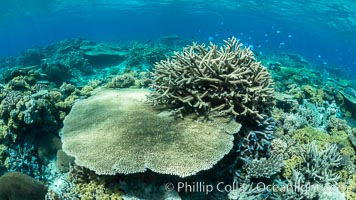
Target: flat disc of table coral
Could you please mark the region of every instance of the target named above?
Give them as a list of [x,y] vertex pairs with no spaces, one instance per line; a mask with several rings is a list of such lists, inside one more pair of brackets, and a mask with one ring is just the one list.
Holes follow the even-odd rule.
[[147,90],[129,89],[127,90],[101,90],[91,97],[75,104],[70,113],[65,119],[62,134],[63,150],[68,154],[75,157],[77,164],[90,169],[101,175],[127,174],[143,172],[149,169],[157,173],[177,175],[183,177],[193,175],[200,171],[209,169],[233,148],[233,136],[230,130],[239,131],[240,125],[234,122],[226,123],[226,120],[217,119],[206,122],[200,122],[189,118],[177,119],[170,116],[168,112],[160,112],[146,102]]

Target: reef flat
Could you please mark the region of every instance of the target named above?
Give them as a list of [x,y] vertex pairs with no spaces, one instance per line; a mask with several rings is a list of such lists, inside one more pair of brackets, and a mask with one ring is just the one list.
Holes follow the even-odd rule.
[[[0,94],[0,175],[0,185],[13,176],[13,186],[33,187],[37,194],[47,199],[351,199],[356,199],[355,149],[356,145],[356,92],[350,81],[341,78],[327,68],[322,68],[298,55],[285,53],[258,56],[235,38],[230,38],[221,44],[190,44],[175,37],[148,43],[133,42],[120,44],[98,43],[83,39],[69,39],[41,48],[28,49],[19,56],[0,58],[1,79]],[[0,197],[16,193],[12,187],[0,188]],[[138,96],[145,101],[137,103],[137,91],[141,91]]]

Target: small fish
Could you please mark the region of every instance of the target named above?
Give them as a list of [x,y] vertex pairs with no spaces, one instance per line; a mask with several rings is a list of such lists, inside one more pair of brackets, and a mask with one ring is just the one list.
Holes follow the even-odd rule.
[[321,58],[322,56],[321,55],[317,55],[317,58]]
[[291,36],[289,33],[288,38],[292,38],[292,34]]
[[221,21],[221,25],[224,25],[224,21]]
[[253,38],[250,36],[247,38],[250,40]]
[[217,33],[215,33],[215,37],[218,37],[220,35]]
[[282,42],[278,44],[281,46],[284,46],[285,44],[286,43]]
[[215,38],[213,36],[209,36],[208,39],[210,41],[211,41]]
[[279,30],[277,30],[276,33],[279,34],[282,32]]
[[266,37],[270,36],[269,35],[269,32],[267,32],[263,35]]

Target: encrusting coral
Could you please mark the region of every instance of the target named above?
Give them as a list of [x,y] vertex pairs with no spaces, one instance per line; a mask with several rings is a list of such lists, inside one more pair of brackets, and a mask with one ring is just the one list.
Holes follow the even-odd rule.
[[[234,121],[219,118],[209,121],[199,121],[191,119],[176,119],[167,112],[160,112],[147,102],[146,96],[149,92],[145,90],[128,89],[124,90],[102,90],[97,91],[95,95],[74,105],[69,115],[65,118],[62,133],[63,151],[69,155],[75,157],[76,164],[92,170],[99,175],[128,174],[142,172],[150,169],[156,173],[177,175],[183,177],[195,174],[200,171],[209,169],[233,148],[233,133],[239,131],[240,125]],[[230,123],[235,123],[235,126]]]
[[172,58],[156,63],[154,72],[152,74],[153,78],[153,82],[151,86],[154,91],[150,97],[154,104],[168,104],[174,106],[180,110],[193,111],[199,114],[203,114],[215,112],[219,115],[232,115],[238,117],[250,117],[257,121],[263,120],[263,116],[274,104],[274,84],[267,70],[261,63],[256,61],[252,51],[248,48],[243,48],[241,43],[233,37],[225,42],[225,45],[220,47],[211,43],[207,48],[204,44],[200,45],[195,43],[191,46],[185,47],[181,53],[176,52]]

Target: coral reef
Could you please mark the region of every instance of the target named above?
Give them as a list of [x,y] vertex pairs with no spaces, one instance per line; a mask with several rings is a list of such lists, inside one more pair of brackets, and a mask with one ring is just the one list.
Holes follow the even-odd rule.
[[85,45],[81,45],[79,48],[83,53],[84,58],[88,59],[88,62],[92,64],[95,67],[101,67],[107,65],[116,65],[124,61],[128,56],[128,51],[123,48],[119,46],[112,45],[106,44],[89,44]]
[[0,141],[6,150],[1,153],[0,164],[0,174],[9,171],[17,171],[25,173],[37,179],[45,180],[49,178],[46,166],[51,159],[55,157],[59,144],[53,141],[58,138],[58,130],[62,125],[62,121],[71,108],[75,101],[83,96],[87,96],[93,88],[91,89],[87,86],[78,91],[74,85],[66,84],[58,88],[44,80],[46,76],[39,75],[38,68],[29,67],[15,69],[8,78],[5,86],[1,90],[0,101],[0,114],[2,119],[0,122]]
[[270,148],[272,138],[275,128],[276,124],[275,120],[271,117],[270,117],[263,120],[262,122],[255,126],[248,126],[242,127],[242,129],[236,136],[236,146],[237,146],[236,150],[241,158],[258,158],[268,156]]
[[249,177],[254,178],[270,178],[281,171],[284,164],[283,161],[283,157],[279,155],[274,155],[267,159],[265,158],[257,159],[253,159],[249,164],[247,169],[247,173]]
[[306,145],[306,149],[305,153],[301,154],[303,159],[303,163],[299,167],[299,171],[302,171],[303,180],[309,181],[313,183],[335,183],[339,180],[339,176],[335,172],[337,168],[341,165],[342,158],[338,150],[336,145],[327,145],[324,150],[319,151],[317,145],[315,141],[314,141]]
[[343,96],[353,104],[356,105],[356,91],[355,89],[350,87],[346,87],[346,88],[341,91],[340,91]]
[[322,105],[318,106],[314,103],[310,103],[308,100],[304,100],[302,104],[299,105],[297,111],[293,113],[294,112],[284,113],[278,113],[278,118],[282,125],[284,132],[285,132],[291,135],[297,129],[309,126],[317,128],[321,130],[325,130],[329,129],[333,126],[340,126],[336,124],[342,121],[336,120],[337,117],[339,117],[341,112],[339,108],[335,103],[331,103],[325,102]]
[[152,70],[154,64],[164,59],[166,59],[166,57],[171,55],[172,50],[170,50],[169,46],[161,44],[143,43],[134,42],[129,50],[128,55],[128,59],[127,57],[126,64],[131,68],[135,68],[139,71],[147,71]]
[[271,154],[274,155],[280,155],[278,154],[282,155],[286,152],[288,145],[287,147],[287,143],[282,140],[278,138],[271,140]]
[[334,143],[344,146],[342,147],[350,146],[350,144],[348,140],[348,135],[343,131],[337,132],[333,132],[330,135],[323,131],[310,127],[306,127],[301,129],[297,129],[294,133],[292,137],[298,144],[306,144],[310,141],[316,140],[316,141],[320,142],[317,144],[321,147],[325,146],[328,143]]
[[356,198],[356,173],[354,172],[347,181],[346,183],[339,183],[339,187],[341,188],[341,191],[345,193],[346,199],[351,200]]
[[219,47],[213,44],[207,48],[203,45],[194,44],[183,49],[181,53],[176,52],[174,57],[160,62],[155,65],[153,75],[153,82],[151,86],[154,91],[150,97],[154,104],[168,104],[180,109],[193,110],[197,113],[202,114],[213,112],[223,115],[232,115],[241,118],[252,118],[256,120],[262,120],[264,115],[269,111],[274,102],[274,95],[273,82],[265,67],[255,60],[253,53],[250,49],[243,49],[241,44],[234,37],[225,42],[225,46]]
[[134,85],[135,83],[135,79],[133,75],[125,73],[126,74],[119,75],[112,78],[110,82],[106,85],[106,87],[111,88],[126,88]]
[[55,83],[59,86],[64,82],[69,82],[73,76],[72,70],[70,66],[65,64],[59,63],[51,63],[48,61],[44,61],[41,65],[42,70],[47,76],[47,80]]
[[294,159],[294,164],[296,168],[292,170],[292,176],[283,184],[277,184],[272,195],[272,199],[345,199],[345,195],[341,189],[337,185],[340,177],[337,173],[342,162],[342,157],[338,151],[337,145],[331,144],[327,144],[324,150],[319,150],[316,141],[314,141],[307,144],[300,149],[299,156]]
[[[0,174],[5,174],[0,180],[0,199],[6,198],[19,188],[11,188],[2,182],[10,182],[6,175],[12,176],[10,171],[19,171],[45,183],[49,187],[46,200],[85,199],[294,199],[356,199],[356,165],[355,90],[349,81],[333,75],[327,65],[322,69],[299,55],[284,53],[276,55],[256,54],[263,65],[258,62],[250,49],[246,48],[233,37],[220,46],[193,44],[173,54],[173,50],[179,50],[188,43],[175,35],[162,37],[158,42],[131,42],[116,44],[104,44],[81,39],[64,40],[43,48],[31,48],[18,57],[0,58],[2,81],[0,87]],[[237,181],[240,187],[228,193],[181,192],[164,190],[165,179],[174,179],[173,183],[184,180],[197,180],[216,185],[218,181],[230,182]],[[107,88],[146,88],[150,85],[153,90],[149,98],[157,107],[141,102],[146,98],[131,91],[102,97],[103,91],[94,89],[100,86]],[[273,185],[275,190],[259,188],[258,183]],[[284,191],[290,185],[310,189]],[[97,99],[97,106],[91,105],[84,108],[85,103]],[[63,132],[58,132],[63,125],[63,121],[71,111],[65,122]],[[76,164],[65,152],[75,156]],[[63,135],[64,151],[60,140]],[[220,115],[227,118],[214,118]],[[146,172],[125,175],[140,171]]]
[[28,143],[26,143],[22,146],[18,145],[13,148],[8,148],[7,152],[9,156],[8,157],[6,161],[6,165],[8,166],[8,170],[14,172],[18,171],[19,172],[26,174],[37,179],[43,178],[42,177],[41,170],[37,155],[33,145]]
[[56,155],[57,160],[56,165],[58,170],[63,173],[68,172],[69,172],[69,169],[70,165],[74,163],[74,158],[69,156],[64,152],[61,149],[57,151],[57,157]]
[[146,171],[147,168],[159,173],[176,175],[183,177],[195,174],[200,171],[209,169],[230,151],[233,145],[233,133],[227,133],[228,129],[224,129],[225,125],[231,127],[225,119],[221,122],[217,119],[210,122],[197,121],[192,119],[178,120],[171,116],[169,112],[160,113],[152,106],[144,102],[149,91],[128,89],[119,91],[113,90],[105,90],[97,91],[95,95],[74,105],[73,109],[65,119],[62,134],[63,149],[69,156],[74,156],[76,164],[90,169],[99,174],[113,175],[118,173],[127,174]]
[[37,200],[44,199],[47,190],[45,186],[41,183],[26,175],[18,172],[10,172],[0,178],[0,199],[7,200],[7,199],[14,200]]
[[89,183],[80,183],[74,186],[74,188],[70,191],[71,195],[70,195],[72,199],[76,197],[76,198],[84,200],[100,199],[107,200],[121,200],[122,198],[122,194],[118,188],[119,187],[111,189],[110,187],[105,186],[105,184],[103,183],[98,182],[94,181],[90,181]]

